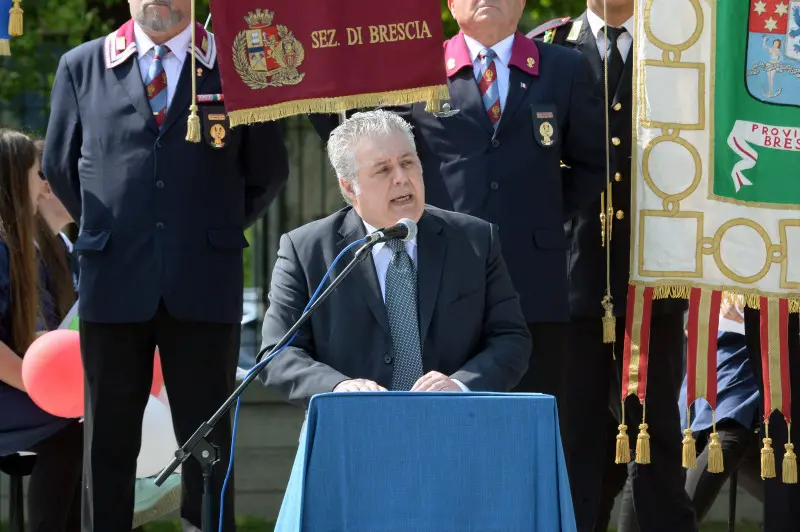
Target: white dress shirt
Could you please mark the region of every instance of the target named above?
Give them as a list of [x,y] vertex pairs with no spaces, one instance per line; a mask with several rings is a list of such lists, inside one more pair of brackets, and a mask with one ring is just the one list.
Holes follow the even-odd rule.
[[[509,62],[511,57],[514,38],[514,34],[512,34],[490,48],[496,53],[495,63],[500,101],[501,111],[505,109],[506,100],[509,86]],[[481,62],[478,56],[481,51],[486,47],[471,37],[464,35],[465,41],[470,53],[473,63],[474,70],[477,76],[481,70]]]
[[[191,36],[191,28],[188,24],[183,31],[165,43],[171,52],[162,60],[162,65],[167,76],[167,108],[169,108],[177,87],[184,62],[190,46]],[[134,22],[134,32],[141,75],[144,83],[147,78],[148,71],[154,59],[155,44],[138,25]]]
[[[384,303],[386,302],[386,277],[389,265],[393,257],[393,252],[384,241],[375,245],[371,251]],[[417,259],[417,240],[416,235],[412,240],[405,243],[407,252],[416,268],[418,264]],[[366,222],[362,220],[368,235],[369,234],[378,230]],[[451,379],[465,392],[470,391],[468,387],[456,379]],[[420,341],[424,344],[424,338]]]
[[[600,17],[590,10],[587,10],[587,17],[591,31],[595,38],[597,43],[598,51],[601,57],[605,57],[606,41],[604,28],[605,24],[601,17]],[[633,42],[634,23],[633,16],[621,25],[627,30],[617,39],[617,45],[624,63],[626,61]]]

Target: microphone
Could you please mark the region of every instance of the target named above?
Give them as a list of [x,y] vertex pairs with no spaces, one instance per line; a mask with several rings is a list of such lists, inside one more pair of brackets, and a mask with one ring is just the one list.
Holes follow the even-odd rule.
[[408,218],[403,218],[397,222],[394,226],[377,230],[366,237],[366,243],[371,245],[397,238],[406,241],[410,241],[414,239],[417,233],[417,224],[412,220]]

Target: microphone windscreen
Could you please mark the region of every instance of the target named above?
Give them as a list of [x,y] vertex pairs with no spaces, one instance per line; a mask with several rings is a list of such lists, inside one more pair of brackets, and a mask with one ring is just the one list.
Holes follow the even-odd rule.
[[417,233],[417,224],[412,220],[408,218],[404,218],[398,221],[398,225],[402,224],[406,227],[408,231],[406,236],[402,239],[407,242],[412,240],[416,237]]

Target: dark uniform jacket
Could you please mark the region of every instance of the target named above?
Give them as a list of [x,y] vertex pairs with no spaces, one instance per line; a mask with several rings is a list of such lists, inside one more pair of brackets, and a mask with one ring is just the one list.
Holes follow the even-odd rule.
[[[196,72],[187,57],[162,129],[157,127],[145,90],[139,66],[132,20],[110,35],[81,45],[62,56],[55,78],[43,166],[50,184],[81,228],[74,246],[80,263],[79,304],[80,319],[96,322],[144,322],[154,315],[162,298],[170,314],[181,320],[239,323],[242,315],[243,249],[249,245],[242,231],[260,217],[288,177],[287,153],[278,123],[273,122],[227,130],[222,146],[212,147],[208,117],[209,104],[199,104],[203,140],[199,144],[185,141],[191,96],[191,76],[197,75],[197,94],[222,94],[215,37],[197,24]],[[214,114],[224,114],[224,106],[216,104]]]
[[[630,266],[631,210],[632,148],[632,95],[633,47],[630,49],[619,84],[609,104],[610,193],[595,197],[592,203],[566,223],[568,246],[569,298],[572,317],[599,317],[603,315],[602,301],[606,288],[606,249],[603,245],[601,212],[608,216],[609,206],[613,207],[611,212],[610,279],[615,315],[625,315]],[[605,101],[603,62],[585,12],[575,19],[563,18],[548,22],[530,32],[527,37],[567,47],[581,52],[591,65],[593,85],[599,98]],[[653,305],[653,314],[683,310],[687,304],[681,300],[656,300]]]

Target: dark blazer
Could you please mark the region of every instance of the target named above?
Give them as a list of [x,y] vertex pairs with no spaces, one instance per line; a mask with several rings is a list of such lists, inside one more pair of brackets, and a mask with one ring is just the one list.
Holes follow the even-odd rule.
[[[238,323],[242,316],[243,250],[248,244],[242,231],[260,217],[288,177],[287,155],[279,125],[274,122],[227,130],[224,147],[214,148],[207,140],[206,104],[199,104],[203,139],[197,144],[185,141],[191,96],[191,76],[196,75],[198,94],[222,94],[214,36],[197,25],[197,76],[187,56],[162,131],[157,128],[145,92],[137,57],[132,21],[107,37],[78,46],[61,57],[55,78],[43,165],[48,181],[81,228],[75,244],[80,266],[80,318],[96,322],[139,322],[153,317],[161,299],[174,317],[185,320]],[[224,107],[216,104],[214,113],[224,113]]]
[[[602,105],[593,88],[590,69],[579,54],[557,46],[537,44],[517,32],[510,62],[509,89],[505,107],[497,130],[493,130],[474,77],[472,62],[462,33],[445,43],[445,56],[451,100],[443,102],[442,113],[428,113],[422,103],[396,110],[414,126],[418,152],[422,161],[428,203],[444,209],[470,214],[499,225],[505,258],[514,285],[520,294],[523,311],[527,322],[562,322],[568,320],[565,221],[598,197],[604,185],[605,156],[602,135]],[[554,144],[544,144],[539,130],[544,119],[536,113],[553,113]],[[316,115],[311,120],[325,140],[336,124],[336,118]]]
[[[423,368],[425,372],[436,370],[459,380],[473,391],[509,391],[527,370],[531,339],[501,253],[500,239],[494,226],[470,216],[428,207],[418,225],[417,250],[419,323],[423,349]],[[299,331],[293,343],[273,359],[260,376],[267,385],[277,388],[289,402],[307,406],[313,395],[331,391],[339,382],[351,378],[370,379],[388,388],[391,382],[393,360],[388,319],[371,253],[342,283]],[[362,219],[349,207],[283,235],[272,277],[268,308],[263,325],[263,345],[271,349],[297,320],[336,256],[349,244],[367,235]],[[343,256],[332,275],[337,275],[354,256],[356,247]]]
[[[633,47],[630,48],[619,84],[609,105],[609,139],[618,138],[619,144],[610,143],[610,168],[611,198],[614,209],[611,246],[610,277],[615,314],[620,316],[625,315],[630,266],[631,206],[632,107],[632,87]],[[601,303],[606,287],[606,248],[602,246],[601,221],[601,202],[599,195],[566,223],[568,246],[569,282],[569,300],[572,317],[599,317],[603,315]],[[529,33],[528,37],[536,39],[545,37],[548,42],[579,51],[591,66],[593,87],[600,100],[604,102],[604,65],[585,12],[576,19],[557,19],[543,25]],[[682,311],[686,302],[673,300],[658,300],[653,305],[654,314],[669,311]],[[573,40],[568,40],[573,27],[580,23],[580,31]],[[605,143],[605,124],[599,134]],[[604,208],[608,209],[608,197]]]

